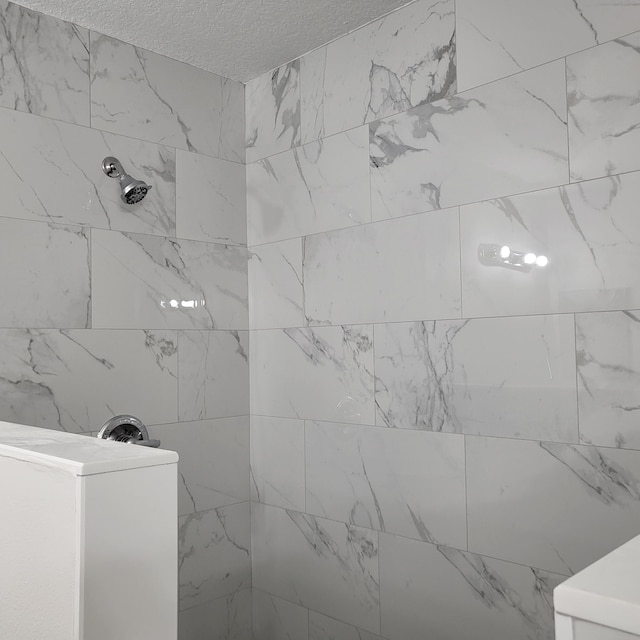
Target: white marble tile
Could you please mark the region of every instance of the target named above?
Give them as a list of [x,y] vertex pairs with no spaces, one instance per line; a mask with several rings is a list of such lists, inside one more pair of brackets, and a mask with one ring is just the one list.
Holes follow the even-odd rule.
[[248,324],[247,297],[247,252],[245,248],[135,234],[127,234],[94,230],[92,234],[92,260],[93,326],[103,328],[133,328],[154,326],[182,329],[246,329]]
[[576,403],[576,370],[574,326],[572,316],[560,315],[484,319],[453,321],[388,324],[375,327],[377,424],[389,427],[574,442],[578,442],[578,425]]
[[441,101],[417,107],[405,113],[371,124],[371,171],[373,220],[379,220],[563,184],[568,181],[565,69],[561,60]]
[[[175,236],[175,151],[165,147],[17,112],[0,110],[0,134],[5,143],[0,154],[0,188],[3,194],[3,205],[1,215],[15,218],[86,225],[97,228]],[[118,182],[102,172],[102,158],[115,155],[122,162],[124,169],[136,178],[147,182],[154,187],[144,200],[134,206],[123,204]]]
[[246,245],[246,233],[247,227],[245,169],[244,165],[215,158],[177,150],[176,155],[176,236],[180,238],[235,245]]
[[251,499],[255,501],[305,512],[305,465],[304,422],[300,420],[251,415]]
[[88,126],[90,118],[89,89],[89,34],[86,29],[27,9],[16,4],[2,0],[0,4],[0,27],[2,35],[0,42],[0,67],[2,71],[0,98],[0,106]]
[[299,59],[289,63],[249,81],[245,86],[246,160],[249,163],[294,147],[300,144],[300,91],[299,86],[300,66]]
[[[637,80],[640,73],[640,33],[635,33],[567,58],[567,82],[569,117],[569,139],[571,178],[575,181],[640,169],[640,158],[637,151],[640,144],[640,91]],[[640,29],[640,1],[636,7]]]
[[323,615],[314,611],[309,611],[309,640],[383,640],[380,636],[363,630],[356,627]]
[[562,576],[445,547],[428,544],[381,533],[380,540],[381,611],[382,634],[390,640],[423,640],[428,637],[443,640],[553,640],[553,588],[562,580]]
[[456,0],[458,85],[460,91],[504,77],[612,39],[640,28],[640,2],[636,0],[580,0],[561,2],[554,0],[537,0],[533,3],[526,0]]
[[181,421],[245,415],[249,413],[249,388],[248,333],[244,331],[184,331],[179,333],[179,415]]
[[215,508],[249,500],[249,416],[148,426],[150,436],[161,440],[161,448],[175,451],[179,454],[178,473],[178,514],[183,515]]
[[185,609],[251,586],[251,563],[250,502],[246,502],[197,513],[181,517],[178,521],[180,601],[180,610]]
[[309,63],[302,57],[300,69],[301,77],[302,127],[306,136],[329,135],[438,99],[456,91],[455,51],[455,21],[453,0],[419,0],[329,44],[313,54]]
[[[636,214],[640,190],[640,172],[461,207],[461,234],[464,316],[509,315],[640,308],[640,251],[640,220]],[[493,261],[481,260],[478,252],[490,246],[496,247],[509,246],[512,251],[547,256],[547,267],[533,267],[529,270],[507,268]]]
[[466,514],[464,440],[460,435],[394,430],[365,426],[353,426],[329,423],[307,422],[305,443],[307,512],[356,525],[427,541],[466,547]]
[[252,507],[252,551],[253,583],[255,587],[301,605],[340,619],[369,631],[379,632],[378,534],[372,531],[296,512],[254,503]]
[[308,613],[307,609],[257,589],[252,589],[253,635],[253,640],[308,640]]
[[252,596],[250,589],[244,589],[232,594],[179,612],[178,623],[179,621],[178,640],[252,640],[251,617]]
[[373,390],[373,338],[371,326],[350,326],[256,331],[251,334],[251,409],[254,414],[271,416],[314,419],[371,425],[374,419]]
[[469,549],[476,552],[568,575],[580,570],[636,535],[640,527],[640,452],[553,443],[467,436],[467,484]]
[[231,160],[242,161],[243,157],[240,134],[244,120],[242,112],[242,88],[232,81],[189,65],[142,49],[92,31],[91,36],[91,127]]
[[75,328],[89,327],[91,298],[89,253],[90,233],[88,229],[31,222],[7,218],[0,218],[0,287],[4,301],[0,308],[0,327]]
[[580,437],[583,442],[602,446],[640,449],[640,432],[638,420],[640,416],[640,311],[580,314],[576,316],[579,415]]
[[253,329],[300,327],[305,325],[304,310],[304,294],[302,278],[302,239],[297,238],[253,247],[249,251],[248,273],[250,306],[249,307],[249,326]]
[[458,211],[456,208],[360,226],[355,228],[311,236],[304,239],[304,256],[303,269],[306,317],[309,324],[329,324],[397,321],[427,318],[460,318],[461,302],[460,289],[459,221]]
[[247,170],[247,207],[249,244],[258,244],[356,225],[370,220],[368,137],[367,127],[361,127],[352,131],[326,138],[248,165]]
[[136,415],[146,424],[175,422],[177,418],[177,376],[176,333],[169,331],[122,331],[80,330],[60,331],[31,329],[27,330],[2,330],[0,334],[3,353],[0,363],[0,420],[79,433],[98,431],[104,422],[116,414],[129,413]]

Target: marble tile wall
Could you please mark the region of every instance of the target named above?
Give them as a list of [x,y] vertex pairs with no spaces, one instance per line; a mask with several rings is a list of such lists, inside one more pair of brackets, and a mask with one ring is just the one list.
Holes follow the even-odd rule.
[[[248,309],[243,85],[101,35],[0,0],[0,279],[0,419],[79,433],[95,433],[112,414],[131,413],[140,417],[162,444],[179,452],[180,640],[251,640]],[[146,199],[133,208],[122,204],[117,183],[102,173],[101,160],[110,154],[120,158],[126,171],[154,186]]]
[[[420,0],[247,84],[247,202],[249,258],[252,549],[254,638],[261,640],[404,640],[553,639],[552,592],[555,585],[640,531],[640,232],[639,75],[640,1],[634,1]],[[544,258],[526,265],[527,252]],[[509,258],[499,258],[502,246],[509,246]]]

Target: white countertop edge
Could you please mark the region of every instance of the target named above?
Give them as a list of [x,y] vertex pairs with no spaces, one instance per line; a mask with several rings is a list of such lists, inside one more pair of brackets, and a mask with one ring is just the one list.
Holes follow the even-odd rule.
[[0,422],[0,458],[10,458],[62,470],[77,476],[86,476],[126,470],[178,463],[178,454],[173,451],[144,447],[136,445],[101,440],[88,436],[4,422]]
[[640,604],[609,597],[596,593],[560,584],[554,591],[554,604],[556,613],[587,621],[636,635],[640,635]]

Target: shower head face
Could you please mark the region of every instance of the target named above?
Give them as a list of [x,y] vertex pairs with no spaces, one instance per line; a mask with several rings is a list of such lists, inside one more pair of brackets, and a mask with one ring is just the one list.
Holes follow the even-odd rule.
[[115,157],[108,157],[103,160],[102,167],[105,174],[108,176],[119,180],[121,191],[121,199],[125,204],[132,205],[137,203],[144,199],[147,194],[152,187],[144,182],[136,179],[125,173],[120,162]]
[[126,204],[131,205],[135,204],[144,199],[149,191],[152,187],[142,181],[136,180],[125,174],[121,180],[121,187],[122,189],[121,198]]

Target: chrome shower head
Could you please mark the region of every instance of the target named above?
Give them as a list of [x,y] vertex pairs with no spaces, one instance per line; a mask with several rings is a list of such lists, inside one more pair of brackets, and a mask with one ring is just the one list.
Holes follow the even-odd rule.
[[127,204],[132,205],[141,201],[152,187],[144,182],[136,179],[125,173],[119,160],[114,157],[106,157],[103,161],[102,166],[104,173],[109,177],[118,179],[121,187],[121,199]]

